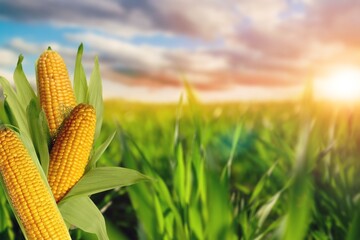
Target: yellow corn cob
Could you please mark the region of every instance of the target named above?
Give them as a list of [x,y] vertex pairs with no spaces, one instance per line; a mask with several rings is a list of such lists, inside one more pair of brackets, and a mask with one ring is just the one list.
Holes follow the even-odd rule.
[[38,92],[41,105],[46,115],[51,136],[54,137],[56,134],[58,129],[67,115],[76,105],[76,101],[66,66],[62,58],[57,52],[50,50],[46,50],[39,58],[37,65]]
[[60,129],[50,153],[50,160],[48,176],[48,181],[54,195],[56,201],[59,202],[66,194],[77,182],[83,176],[88,161],[94,139],[96,120],[96,116],[94,108],[90,105],[84,104],[80,104],[75,107],[68,117],[65,119],[63,124]]
[[11,130],[3,127],[0,131],[0,172],[14,210],[22,223],[27,239],[56,239],[60,240],[67,239],[71,239],[69,233],[52,195],[49,188],[45,184],[35,164],[17,134]]

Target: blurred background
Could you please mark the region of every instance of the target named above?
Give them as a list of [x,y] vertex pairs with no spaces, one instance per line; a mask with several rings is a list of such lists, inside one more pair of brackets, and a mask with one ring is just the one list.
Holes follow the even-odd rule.
[[183,79],[187,79],[196,89],[201,99],[205,101],[262,100],[280,100],[298,97],[306,80],[310,78],[314,80],[318,97],[328,99],[330,95],[342,98],[349,94],[338,93],[338,82],[339,75],[344,76],[343,83],[347,86],[351,85],[352,98],[360,96],[360,87],[353,79],[359,77],[360,52],[358,44],[360,36],[358,28],[360,20],[360,7],[356,0],[257,0],[253,1],[233,0],[222,1],[218,0],[204,1],[178,0],[165,1],[145,0],[65,1],[18,0],[10,1],[2,0],[0,4],[0,73],[10,79],[19,53],[24,55],[25,71],[30,79],[35,81],[34,62],[43,50],[50,46],[61,53],[72,73],[77,46],[82,42],[85,47],[85,68],[90,69],[95,55],[99,56],[104,84],[104,97],[109,98],[122,98],[132,100],[156,102],[178,101]]

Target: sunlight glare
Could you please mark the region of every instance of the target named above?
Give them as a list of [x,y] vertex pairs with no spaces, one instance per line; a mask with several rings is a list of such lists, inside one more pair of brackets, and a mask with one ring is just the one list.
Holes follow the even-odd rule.
[[360,100],[360,69],[352,68],[341,68],[343,69],[338,69],[331,72],[322,78],[321,85],[321,92],[323,96],[328,99],[344,101]]

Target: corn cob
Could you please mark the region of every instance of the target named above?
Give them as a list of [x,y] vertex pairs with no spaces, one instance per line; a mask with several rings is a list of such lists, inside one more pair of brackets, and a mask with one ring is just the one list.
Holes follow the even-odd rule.
[[37,65],[38,92],[40,100],[40,103],[46,115],[51,136],[54,137],[63,121],[67,115],[76,105],[75,95],[72,89],[68,72],[65,64],[62,58],[57,52],[50,50],[46,50],[39,58]]
[[65,119],[63,124],[60,129],[50,153],[50,160],[48,176],[48,181],[56,200],[58,203],[83,175],[88,161],[94,139],[96,120],[96,114],[94,108],[90,105],[84,104],[80,104],[73,109],[68,118]]
[[71,239],[69,233],[55,202],[50,190],[46,185],[41,176],[35,164],[17,134],[11,130],[3,127],[0,131],[0,172],[14,210],[22,225],[28,239]]

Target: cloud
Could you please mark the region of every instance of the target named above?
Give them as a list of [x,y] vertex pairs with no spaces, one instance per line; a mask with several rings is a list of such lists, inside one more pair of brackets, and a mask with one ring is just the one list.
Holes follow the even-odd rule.
[[2,48],[0,48],[0,66],[4,65],[8,66],[12,66],[15,62],[16,63],[18,55],[17,57],[16,53],[8,49]]
[[[89,1],[56,1],[45,4],[39,0],[26,1],[15,0],[2,2],[0,17],[27,22],[50,23],[66,32],[65,38],[70,44],[84,42],[86,50],[83,61],[86,69],[91,70],[95,54],[99,55],[102,72],[106,79],[116,82],[128,87],[143,86],[149,89],[163,88],[178,88],[181,84],[183,75],[198,88],[204,91],[229,90],[239,86],[257,88],[265,87],[269,89],[299,87],[313,71],[340,63],[360,63],[360,31],[356,31],[360,23],[360,9],[356,0],[253,0],[199,1],[185,0],[159,1],[155,0]],[[21,38],[14,38],[7,43],[8,49],[0,55],[13,55],[14,51],[29,54],[40,54],[48,44],[30,42]],[[173,38],[185,37],[190,41],[201,40],[202,46],[182,46],[170,47],[145,41],[149,36],[165,36]],[[67,63],[73,64],[75,53],[74,49],[62,43],[54,42],[50,45],[63,55]],[[134,41],[137,36],[146,39],[142,44]],[[1,59],[0,63],[9,64],[10,60]]]
[[124,36],[143,35],[157,33],[195,36],[203,38],[215,37],[228,31],[231,31],[232,24],[236,19],[234,14],[229,14],[229,5],[225,4],[220,1],[209,1],[175,0],[171,1],[143,0],[134,1],[130,0],[116,1],[107,0],[101,1],[87,1],[83,0],[77,1],[53,1],[45,3],[40,0],[25,1],[19,0],[2,2],[2,7],[0,10],[0,16],[11,19],[16,19],[20,21],[35,22],[43,22],[45,21],[63,26],[76,26],[85,27],[89,29],[94,29]]

